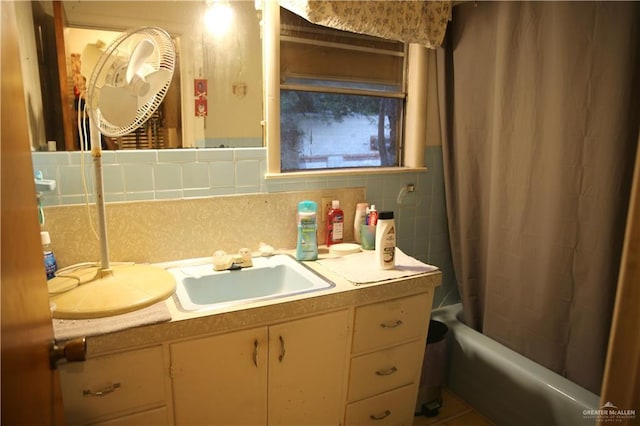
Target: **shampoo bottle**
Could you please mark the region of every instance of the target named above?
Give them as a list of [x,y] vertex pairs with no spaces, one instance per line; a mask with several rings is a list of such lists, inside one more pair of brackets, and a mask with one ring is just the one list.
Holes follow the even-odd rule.
[[303,201],[298,204],[297,222],[298,232],[296,255],[296,260],[317,260],[318,256],[317,231],[317,204],[313,201]]
[[340,209],[339,200],[332,200],[332,208],[328,211],[327,218],[327,238],[326,245],[329,246],[343,242],[344,226],[344,212]]
[[396,231],[395,229],[394,216],[393,211],[384,211],[379,213],[376,229],[375,248],[375,253],[377,264],[380,269],[395,269],[395,263]]

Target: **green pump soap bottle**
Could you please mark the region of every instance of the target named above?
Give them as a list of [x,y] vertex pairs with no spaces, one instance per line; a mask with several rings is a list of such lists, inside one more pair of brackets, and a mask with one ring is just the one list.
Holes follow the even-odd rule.
[[298,203],[297,225],[298,229],[298,233],[296,255],[296,260],[317,260],[318,256],[317,231],[317,203],[313,201],[303,201]]

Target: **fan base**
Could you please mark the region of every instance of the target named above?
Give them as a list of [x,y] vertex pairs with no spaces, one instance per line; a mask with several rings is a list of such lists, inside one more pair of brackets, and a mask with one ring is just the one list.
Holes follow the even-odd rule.
[[126,264],[113,266],[109,269],[100,269],[96,267],[80,269],[76,272],[50,280],[49,287],[49,293],[60,293],[50,296],[50,302],[55,306],[52,313],[54,318],[63,319],[82,319],[106,317],[130,312],[147,307],[169,297],[174,293],[176,284],[172,275],[164,269],[148,265]]

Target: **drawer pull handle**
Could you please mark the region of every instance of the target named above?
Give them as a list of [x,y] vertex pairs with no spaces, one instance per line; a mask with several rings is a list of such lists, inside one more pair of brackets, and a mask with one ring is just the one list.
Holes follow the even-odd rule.
[[378,370],[375,374],[379,376],[387,376],[393,374],[399,370],[394,366],[390,367],[392,368],[382,370]]
[[117,383],[110,383],[98,390],[86,389],[82,391],[83,396],[103,397],[113,392],[117,389],[121,387],[121,383],[115,382]]
[[256,368],[257,367],[258,369],[259,365],[259,344],[257,338],[256,340],[255,338],[254,343],[253,362]]
[[394,322],[388,322],[382,323],[381,322],[380,327],[385,328],[395,328],[400,326],[403,324],[402,320],[397,320]]
[[285,345],[284,338],[281,336],[279,336],[280,346],[280,353],[278,357],[279,362],[282,362],[285,356]]
[[385,410],[384,413],[375,415],[376,414],[371,414],[370,417],[370,419],[375,420],[382,420],[386,418],[391,415],[391,411],[389,410]]

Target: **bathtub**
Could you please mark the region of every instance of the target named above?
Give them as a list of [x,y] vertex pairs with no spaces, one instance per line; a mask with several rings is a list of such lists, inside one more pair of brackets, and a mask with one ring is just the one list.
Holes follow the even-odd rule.
[[584,414],[585,410],[599,409],[599,397],[591,392],[513,351],[467,326],[462,321],[462,306],[461,303],[433,310],[432,319],[444,322],[449,328],[448,337],[448,364],[447,387],[499,426],[547,426],[560,425],[564,426],[595,425],[595,420]]

